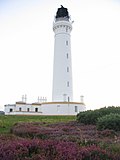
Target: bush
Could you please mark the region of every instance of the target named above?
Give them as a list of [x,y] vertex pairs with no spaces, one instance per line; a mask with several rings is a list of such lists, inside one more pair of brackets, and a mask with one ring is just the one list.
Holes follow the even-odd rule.
[[104,116],[98,119],[97,124],[97,129],[100,130],[109,129],[117,131],[120,131],[120,114],[115,114],[111,113],[111,114]]
[[98,112],[97,111],[87,110],[89,111],[81,112],[77,115],[77,121],[80,121],[78,122],[83,123],[87,125],[88,123],[88,125],[91,124],[96,124],[96,123],[98,116]]
[[94,145],[90,145],[92,146],[82,148],[80,151],[81,154],[79,154],[83,156],[82,157],[81,159],[78,158],[78,160],[111,160],[115,160],[116,157],[116,160],[119,160],[119,155],[117,154],[113,156],[110,156],[112,155],[105,150],[100,148],[100,147]]
[[62,123],[50,124],[45,126],[40,123],[34,123],[30,122],[32,123],[18,123],[13,126],[10,131],[12,132],[9,132],[17,136],[25,138],[29,138],[34,139],[32,138],[46,139],[62,140],[66,141],[70,141],[74,142],[83,141],[83,139],[91,139],[89,140],[96,138],[96,126],[90,125],[81,125],[81,124],[76,122]]
[[106,108],[106,107],[99,109],[93,110],[89,110],[84,112],[80,112],[77,116],[77,121],[81,123],[88,124],[96,124],[98,119],[99,118],[103,116],[108,115],[112,113],[116,113],[120,114],[120,107],[115,107],[114,106],[110,107]]
[[[120,142],[111,144],[107,144],[103,142],[99,143],[100,148],[104,149],[104,150],[108,151],[112,154],[117,155],[119,153],[120,154]],[[118,156],[120,157],[120,155]]]
[[52,140],[46,140],[32,139],[34,140],[26,139],[18,139],[3,141],[1,138],[0,141],[0,159],[3,160],[23,160],[21,159],[28,160],[71,160],[101,160],[99,159],[106,160],[118,160],[119,155],[113,155],[106,151],[107,150],[102,149],[99,147],[94,145],[87,147],[80,147],[76,144],[71,142],[67,142]]
[[99,131],[97,132],[99,137],[103,138],[102,137],[104,138],[107,137],[114,138],[117,134],[114,130],[106,129],[105,130]]

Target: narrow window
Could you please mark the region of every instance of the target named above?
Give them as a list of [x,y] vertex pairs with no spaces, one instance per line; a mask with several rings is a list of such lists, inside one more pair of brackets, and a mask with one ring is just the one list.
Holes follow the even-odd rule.
[[69,58],[68,52],[66,55],[67,59]]
[[35,112],[38,112],[38,108],[35,108]]
[[78,112],[78,106],[75,106],[75,112]]
[[20,107],[19,109],[20,113],[22,109]]
[[10,112],[13,112],[13,110],[14,109],[10,108]]
[[31,111],[29,110],[31,109],[27,108],[27,112]]
[[69,67],[67,67],[67,72],[69,72]]
[[69,87],[69,81],[67,81],[67,87]]
[[66,27],[66,32],[68,32],[68,27]]
[[66,41],[66,45],[68,45],[68,41]]
[[68,97],[68,102],[70,102],[70,97]]

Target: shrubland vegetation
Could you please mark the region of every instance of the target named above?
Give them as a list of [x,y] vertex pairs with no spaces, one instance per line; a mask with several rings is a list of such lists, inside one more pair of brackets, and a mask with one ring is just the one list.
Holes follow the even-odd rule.
[[0,160],[32,160],[120,160],[120,107],[106,107],[98,110],[81,112],[76,116],[78,117],[72,116],[0,116],[0,129],[1,133],[5,133],[0,135]]
[[[120,111],[120,107],[115,107],[111,106],[113,107],[104,108],[93,110],[89,110],[84,112],[80,112],[77,116],[77,121],[84,124],[92,124],[96,125],[98,122],[98,118],[99,120],[99,125],[98,123],[99,129],[102,128],[100,129],[105,128],[101,126],[101,127],[99,126],[100,122],[101,120],[102,122],[102,118],[104,119],[104,120],[103,124],[108,123],[107,119],[108,118],[104,118],[103,117],[104,116],[106,117],[106,114],[109,118],[109,123],[112,123],[113,123],[112,119],[114,118],[114,124],[118,124],[120,122],[119,119]],[[120,130],[120,127],[119,124],[117,130]],[[111,122],[110,121],[111,118]],[[107,122],[105,122],[106,120]],[[108,129],[110,129],[109,127]],[[113,127],[112,129],[114,129]],[[111,116],[108,116],[109,115]],[[107,125],[106,126],[107,128]]]
[[116,113],[115,114],[111,113],[111,114],[106,115],[99,118],[98,117],[97,125],[97,129],[102,130],[108,129],[118,131],[120,131],[120,114]]
[[20,159],[27,160],[117,160],[119,156],[115,155],[113,157],[113,155],[107,152],[103,149],[102,149],[98,146],[93,145],[91,146],[85,146],[87,147],[76,145],[78,144],[71,142],[67,142],[54,140],[50,140],[32,139],[22,139],[18,138],[13,140],[7,140],[7,141],[6,145],[4,141],[2,141],[2,137],[0,137],[0,159],[3,160],[22,160]]

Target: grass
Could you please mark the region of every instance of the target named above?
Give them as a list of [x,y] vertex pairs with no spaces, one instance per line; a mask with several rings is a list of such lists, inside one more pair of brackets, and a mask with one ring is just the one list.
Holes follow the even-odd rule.
[[10,129],[15,123],[22,122],[43,122],[52,123],[63,122],[67,122],[76,120],[76,116],[19,116],[11,115],[5,116],[7,115],[1,115],[0,118],[0,133],[9,133]]

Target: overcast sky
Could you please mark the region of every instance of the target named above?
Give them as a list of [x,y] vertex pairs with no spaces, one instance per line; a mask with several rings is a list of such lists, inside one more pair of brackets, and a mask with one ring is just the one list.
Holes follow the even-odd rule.
[[73,27],[71,34],[72,63],[73,77],[73,87],[74,101],[80,101],[80,95],[84,95],[84,101],[88,110],[111,105],[120,106],[120,0],[47,0],[0,0],[0,110],[4,109],[4,105],[14,103],[22,100],[22,95],[27,94],[27,103],[37,102],[37,97],[42,96],[47,97],[48,101],[51,101],[52,97],[52,87],[53,67],[54,45],[54,34],[52,29],[54,17],[58,8],[62,5],[67,7],[72,20],[74,20]]

